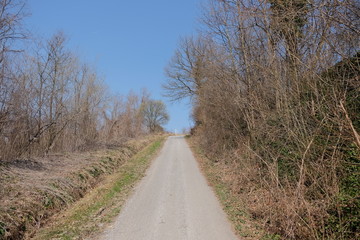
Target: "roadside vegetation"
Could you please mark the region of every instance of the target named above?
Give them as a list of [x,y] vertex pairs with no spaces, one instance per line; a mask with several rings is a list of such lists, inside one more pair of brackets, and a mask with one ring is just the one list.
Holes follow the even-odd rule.
[[0,239],[21,239],[25,236],[29,236],[38,228],[43,225],[52,214],[59,211],[72,204],[102,180],[103,176],[114,172],[130,158],[153,140],[151,136],[163,132],[163,126],[169,119],[164,102],[152,99],[146,88],[139,93],[131,92],[125,96],[110,92],[103,78],[92,64],[86,63],[67,46],[68,40],[64,32],[57,32],[48,39],[42,39],[25,29],[26,16],[31,13],[26,12],[26,0],[0,0]]
[[199,33],[195,36],[184,37],[166,69],[168,80],[164,85],[166,95],[172,100],[191,99],[195,126],[191,132],[196,137],[198,145],[210,161],[211,168],[231,192],[225,198],[238,200],[250,217],[274,239],[359,239],[360,183],[360,149],[360,100],[359,96],[360,78],[360,8],[359,1],[354,0],[336,1],[275,0],[259,1],[235,0],[208,0],[204,6]]
[[122,166],[113,173],[105,178],[101,185],[91,190],[91,192],[68,209],[53,217],[52,223],[38,232],[32,239],[82,239],[96,233],[113,220],[120,212],[122,206],[133,188],[134,184],[143,177],[145,171],[158,151],[160,150],[165,139],[165,135],[161,136],[153,137],[151,143],[144,149],[123,163]]
[[[89,229],[85,233],[81,227],[90,224],[98,224],[99,211],[107,218],[111,219],[113,207],[115,206],[119,209],[126,195],[130,191],[133,184],[141,175],[147,167],[152,156],[160,146],[166,135],[151,135],[131,140],[118,147],[89,151],[80,153],[52,154],[46,157],[41,157],[28,161],[18,162],[13,165],[9,165],[1,170],[0,182],[1,186],[0,223],[0,239],[18,239],[31,238],[41,227],[51,224],[52,220],[56,222],[57,231],[66,231],[66,225],[57,225],[66,218],[62,214],[70,211],[83,202],[89,201],[86,206],[76,211],[76,216],[82,219],[86,218],[89,222],[71,222],[73,229],[76,224],[82,229],[76,231],[86,235]],[[57,213],[61,215],[61,220],[50,218]],[[96,213],[94,220],[89,219]],[[49,236],[39,239],[51,239]],[[120,201],[113,206],[113,201]],[[121,202],[117,195],[122,196]],[[68,234],[63,232],[61,236]]]
[[222,203],[223,208],[232,224],[236,233],[241,239],[248,240],[266,240],[272,238],[265,238],[269,236],[264,230],[262,225],[254,220],[245,205],[236,192],[231,189],[233,179],[231,176],[233,173],[230,165],[226,165],[218,163],[207,157],[205,153],[199,145],[199,139],[195,136],[187,136],[187,141],[191,148],[200,166],[201,170],[206,177],[209,185],[212,187],[218,199]]
[[[162,130],[162,125],[168,121],[165,103],[152,99],[146,88],[140,93],[130,92],[126,97],[110,92],[104,82],[104,78],[98,73],[95,67],[83,61],[72,50],[67,47],[68,40],[64,32],[57,32],[49,39],[40,39],[32,34],[22,27],[25,17],[28,13],[24,12],[26,1],[20,0],[0,0],[0,7],[0,108],[0,164],[5,164],[20,158],[30,158],[36,156],[43,156],[50,153],[80,151],[96,147],[120,144],[132,138]],[[152,119],[151,127],[148,122],[149,116],[153,116],[157,108],[148,109],[149,105],[161,106],[161,112],[156,112],[156,119]]]

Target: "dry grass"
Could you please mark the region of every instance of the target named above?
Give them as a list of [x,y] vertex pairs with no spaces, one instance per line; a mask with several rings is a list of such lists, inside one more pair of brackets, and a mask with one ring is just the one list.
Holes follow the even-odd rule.
[[124,146],[112,149],[106,149],[83,153],[59,154],[54,154],[43,158],[25,159],[18,160],[8,165],[1,167],[0,182],[0,239],[23,239],[21,238],[32,236],[34,232],[46,222],[50,216],[74,203],[78,199],[83,197],[86,192],[102,181],[105,176],[114,172],[135,154],[155,140],[155,136],[134,140],[127,142]]
[[119,170],[107,177],[100,185],[93,189],[83,198],[78,201],[72,206],[66,210],[54,216],[50,224],[40,230],[32,239],[82,239],[87,238],[91,235],[94,235],[119,214],[120,210],[136,182],[142,178],[145,171],[160,148],[165,138],[159,138],[143,150],[124,163]]
[[263,225],[260,221],[256,221],[251,214],[247,204],[248,200],[242,193],[238,191],[239,179],[237,172],[238,169],[234,169],[235,166],[223,164],[220,162],[215,162],[206,157],[204,153],[199,146],[198,141],[196,137],[190,137],[188,142],[192,149],[210,185],[211,185],[215,192],[230,220],[238,236],[245,240],[255,240],[260,239],[264,240],[269,239],[277,239],[277,236],[269,234],[265,231]]

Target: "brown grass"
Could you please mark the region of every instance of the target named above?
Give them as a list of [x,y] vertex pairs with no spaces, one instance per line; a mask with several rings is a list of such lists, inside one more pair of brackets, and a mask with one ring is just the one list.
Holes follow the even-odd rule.
[[201,169],[206,177],[209,184],[213,189],[222,205],[224,210],[227,214],[229,219],[232,223],[236,233],[240,238],[245,240],[270,239],[275,239],[276,236],[272,236],[264,230],[264,226],[261,222],[254,219],[251,213],[251,209],[249,209],[247,204],[249,200],[241,191],[238,191],[240,183],[240,179],[238,174],[238,170],[232,165],[227,165],[209,158],[205,154],[201,149],[198,137],[188,138],[188,142],[199,163]]
[[141,139],[132,140],[120,147],[112,149],[106,149],[83,153],[59,154],[53,154],[43,158],[25,159],[20,159],[0,168],[0,239],[20,239],[31,236],[40,227],[45,223],[50,216],[72,204],[92,188],[102,181],[105,176],[113,172],[121,166],[136,153],[155,140],[154,136]]

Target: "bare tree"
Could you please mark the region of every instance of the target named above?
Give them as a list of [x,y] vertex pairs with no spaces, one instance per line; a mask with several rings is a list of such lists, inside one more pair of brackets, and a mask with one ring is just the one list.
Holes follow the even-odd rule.
[[[50,39],[32,42],[32,47],[21,52],[15,51],[12,44],[16,40],[24,37],[21,27],[21,20],[24,15],[22,0],[0,0],[0,160],[12,160],[19,157],[39,156],[53,152],[64,151],[86,150],[102,143],[119,143],[146,133],[143,122],[142,107],[149,99],[149,94],[145,91],[139,95],[132,93],[125,97],[110,98],[102,77],[97,73],[95,68],[81,61],[67,46],[67,38],[63,32],[57,32]],[[9,54],[15,52],[19,54]]]
[[[201,36],[196,44],[185,41],[169,64],[169,80],[165,86],[166,94],[171,100],[189,96],[193,97],[193,114],[197,127],[194,132],[199,136],[200,143],[207,153],[216,155],[216,159],[225,159],[220,164],[231,165],[233,180],[230,184],[235,192],[249,190],[249,194],[244,194],[244,201],[258,187],[262,196],[248,203],[255,215],[267,222],[266,228],[288,239],[318,239],[322,238],[345,239],[357,238],[357,223],[352,217],[359,209],[354,203],[359,193],[350,186],[360,184],[353,176],[358,169],[359,137],[360,127],[357,120],[359,105],[359,9],[359,1],[351,0],[342,1],[332,0],[328,1],[278,0],[261,1],[239,0],[209,0],[204,12]],[[271,203],[262,201],[264,192],[269,198]],[[195,59],[201,59],[200,64]]]
[[204,39],[196,39],[192,38],[185,38],[181,40],[179,48],[175,53],[165,70],[168,80],[163,86],[165,92],[165,96],[174,101],[180,100],[188,97],[193,98],[198,94],[198,91],[205,80],[204,72],[205,64],[209,61],[208,56],[209,44],[204,41]]
[[[25,14],[23,10],[24,4],[22,0],[1,0],[0,3],[0,140],[1,150],[0,159],[6,158],[16,153],[16,150],[11,148],[15,145],[14,135],[16,135],[14,129],[17,121],[23,117],[23,113],[20,109],[14,110],[15,106],[12,101],[14,100],[15,96],[19,89],[17,83],[16,75],[14,74],[13,70],[16,60],[14,53],[18,53],[20,51],[15,50],[13,43],[18,40],[25,39],[25,32],[21,27],[23,18]],[[17,105],[18,107],[22,105]]]
[[145,126],[149,129],[150,132],[155,132],[161,130],[162,130],[162,125],[166,124],[169,120],[169,116],[166,110],[166,106],[165,105],[162,101],[154,100],[150,100],[148,101],[143,103],[141,107],[142,109],[142,113],[144,121]]

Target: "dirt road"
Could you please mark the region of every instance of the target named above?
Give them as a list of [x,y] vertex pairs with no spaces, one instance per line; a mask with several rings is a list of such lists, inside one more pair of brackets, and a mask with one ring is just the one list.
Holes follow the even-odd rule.
[[159,156],[153,163],[146,175],[135,190],[135,192],[125,205],[116,221],[103,234],[99,239],[150,240],[220,240],[224,240],[237,239],[218,201],[201,173],[197,164],[184,138],[182,137],[169,137]]

